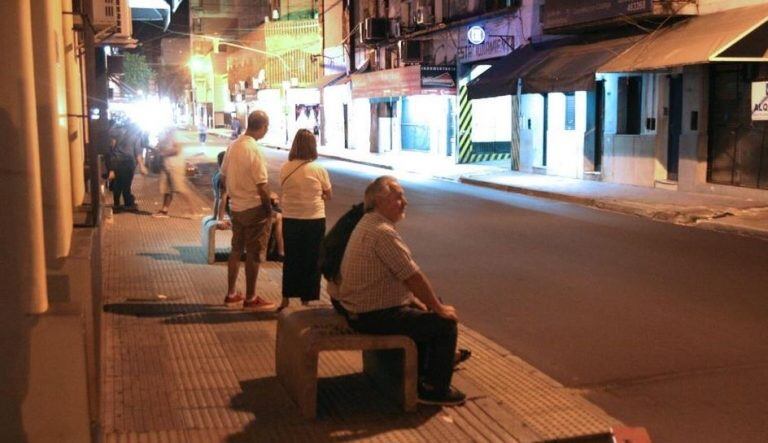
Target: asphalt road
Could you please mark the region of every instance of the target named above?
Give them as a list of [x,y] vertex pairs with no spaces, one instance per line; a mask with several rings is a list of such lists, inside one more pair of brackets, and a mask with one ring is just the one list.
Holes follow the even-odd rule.
[[[768,243],[759,240],[645,220],[639,218],[412,175],[400,176],[410,204],[405,219],[398,226],[416,259],[431,280],[439,295],[457,307],[461,320],[566,386],[584,391],[589,399],[629,425],[647,427],[654,442],[743,442],[768,441],[768,263]],[[350,206],[360,200],[367,181],[388,171],[336,161],[320,160],[329,170],[334,187],[334,198],[328,205],[328,227]],[[267,150],[273,180],[287,153]],[[211,167],[201,166],[202,176],[194,181],[205,191]],[[187,154],[203,166],[206,162],[197,147],[189,146]],[[207,148],[214,155],[224,146]]]

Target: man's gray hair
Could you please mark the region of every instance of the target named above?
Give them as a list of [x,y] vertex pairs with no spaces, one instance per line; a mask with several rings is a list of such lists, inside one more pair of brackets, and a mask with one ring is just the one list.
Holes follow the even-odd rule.
[[257,110],[250,113],[248,117],[247,124],[247,130],[255,131],[260,129],[268,124],[269,120],[268,116],[265,112],[260,110]]
[[366,212],[369,212],[375,209],[375,203],[376,197],[384,196],[388,195],[391,191],[390,185],[393,183],[398,183],[396,177],[385,175],[377,178],[370,183],[366,188],[364,195],[364,207]]

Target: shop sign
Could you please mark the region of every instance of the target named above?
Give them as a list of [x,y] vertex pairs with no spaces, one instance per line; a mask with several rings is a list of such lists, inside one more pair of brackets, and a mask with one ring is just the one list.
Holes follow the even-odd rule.
[[548,0],[543,7],[542,23],[544,30],[582,24],[603,20],[620,18],[633,15],[651,13],[653,9],[653,0],[595,0],[591,1],[577,0]]
[[454,66],[443,65],[439,66],[421,65],[421,84],[422,88],[433,88],[454,89],[456,86],[456,67]]
[[478,45],[485,42],[486,34],[484,29],[480,26],[473,26],[468,29],[467,34],[467,38],[469,42],[474,45]]
[[752,107],[751,118],[754,121],[768,121],[768,82],[764,81],[752,83],[752,98],[751,103]]
[[[512,36],[514,35],[513,22],[504,18],[494,19],[484,23],[467,28],[466,32],[460,33],[460,40],[457,55],[459,62],[464,63],[504,56],[510,53],[512,49],[498,36],[505,36],[508,40],[513,40]],[[511,41],[512,47],[515,43]]]

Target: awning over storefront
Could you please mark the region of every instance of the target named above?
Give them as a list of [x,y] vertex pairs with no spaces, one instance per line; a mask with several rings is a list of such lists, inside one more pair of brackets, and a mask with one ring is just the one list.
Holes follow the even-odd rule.
[[623,52],[638,40],[639,36],[633,36],[590,43],[574,44],[565,44],[556,41],[540,45],[528,45],[516,50],[495,64],[478,78],[468,84],[468,96],[473,99],[516,94],[518,78],[522,80],[522,93],[568,92],[593,89],[597,68]]
[[351,75],[352,93],[352,98],[372,98],[395,97],[418,95],[452,95],[456,94],[455,81],[455,67],[441,66],[412,65],[404,67],[370,72]]
[[335,74],[326,75],[318,79],[314,87],[321,89],[332,86],[344,84],[350,82],[350,76],[343,72]]
[[768,60],[768,3],[698,16],[679,22],[647,35],[621,55],[609,61],[598,69],[599,72],[620,72],[643,71],[720,61],[764,62]]

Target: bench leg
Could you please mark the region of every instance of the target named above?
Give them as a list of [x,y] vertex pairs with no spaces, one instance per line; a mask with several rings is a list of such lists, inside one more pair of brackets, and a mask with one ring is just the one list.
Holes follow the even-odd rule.
[[212,264],[215,262],[215,249],[216,244],[215,240],[217,221],[211,218],[212,219],[206,219],[203,224],[201,230],[201,241],[202,247],[206,254],[207,263]]
[[303,417],[311,420],[316,417],[317,397],[317,379],[318,351],[310,349],[299,349],[295,348],[296,341],[287,340],[278,322],[276,346],[276,373],[278,379],[287,392],[290,398],[297,404]]
[[363,352],[363,372],[374,381],[376,385],[384,387],[383,392],[397,392],[395,400],[401,403],[405,411],[412,411],[416,409],[417,401],[417,359],[415,345],[411,350],[399,349],[368,350]]

